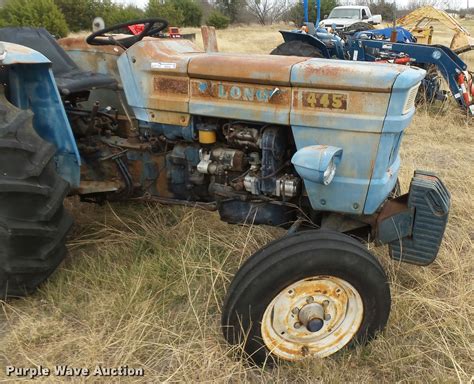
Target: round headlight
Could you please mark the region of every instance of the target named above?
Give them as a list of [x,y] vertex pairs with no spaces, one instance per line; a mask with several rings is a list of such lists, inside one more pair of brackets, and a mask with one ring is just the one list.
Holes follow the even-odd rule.
[[332,181],[334,178],[336,170],[336,166],[333,158],[330,162],[328,166],[323,175],[323,184],[325,185],[329,185]]

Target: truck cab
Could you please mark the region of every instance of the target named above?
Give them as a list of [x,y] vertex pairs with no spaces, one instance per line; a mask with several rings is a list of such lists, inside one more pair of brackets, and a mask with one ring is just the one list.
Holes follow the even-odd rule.
[[364,22],[375,25],[382,22],[382,15],[372,15],[370,8],[366,6],[338,6],[333,9],[329,15],[329,16],[322,20],[319,26],[324,28],[325,27],[331,27],[335,25],[337,30],[343,29],[349,27],[354,24],[360,22]]

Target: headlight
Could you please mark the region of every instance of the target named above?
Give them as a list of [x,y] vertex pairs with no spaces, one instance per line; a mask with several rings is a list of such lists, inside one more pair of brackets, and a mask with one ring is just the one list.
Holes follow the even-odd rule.
[[321,184],[327,186],[332,182],[335,176],[337,166],[341,160],[343,152],[342,148],[325,145],[313,145],[311,146],[303,147],[294,154],[291,161],[295,167],[297,172],[303,180]]
[[335,162],[333,157],[324,173],[323,178],[323,184],[325,185],[329,185],[332,181],[334,178],[336,171],[336,166]]

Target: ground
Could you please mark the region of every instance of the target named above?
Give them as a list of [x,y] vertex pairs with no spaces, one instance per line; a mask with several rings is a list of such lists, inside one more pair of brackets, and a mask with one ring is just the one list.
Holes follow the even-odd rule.
[[[37,294],[23,300],[14,300],[3,304],[2,340],[0,346],[2,365],[53,367],[60,364],[93,369],[98,364],[108,367],[128,366],[144,368],[145,376],[120,380],[143,382],[306,382],[310,383],[379,382],[471,382],[474,374],[472,321],[474,313],[472,276],[473,270],[473,199],[472,124],[454,111],[429,111],[422,108],[418,112],[405,137],[402,147],[402,189],[406,191],[414,169],[434,170],[443,178],[452,194],[452,207],[447,231],[437,261],[428,267],[418,267],[389,261],[386,248],[372,249],[389,273],[393,299],[391,316],[386,330],[368,346],[345,351],[327,359],[316,359],[264,369],[249,366],[234,358],[240,351],[228,349],[219,327],[221,305],[230,280],[241,263],[257,249],[282,233],[275,228],[232,226],[220,222],[216,214],[185,208],[154,205],[107,204],[103,206],[80,204],[73,199],[67,203],[76,218],[76,225],[69,242],[70,255],[66,261]],[[221,50],[266,54],[281,41],[277,27],[235,27],[217,33]],[[449,32],[438,27],[437,41],[449,42]],[[44,381],[51,382],[62,378],[46,377]],[[474,65],[473,55],[466,59]],[[474,32],[474,22],[469,28]]]

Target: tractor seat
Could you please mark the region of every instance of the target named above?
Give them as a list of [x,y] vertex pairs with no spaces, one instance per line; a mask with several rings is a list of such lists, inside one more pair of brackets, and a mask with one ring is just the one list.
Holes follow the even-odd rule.
[[51,34],[44,28],[18,27],[0,28],[0,41],[4,41],[21,45],[31,48],[41,53],[51,61],[52,65],[52,70],[60,93],[65,96],[98,88],[117,88],[117,82],[113,77],[103,74],[84,71],[80,69],[57,42]]

